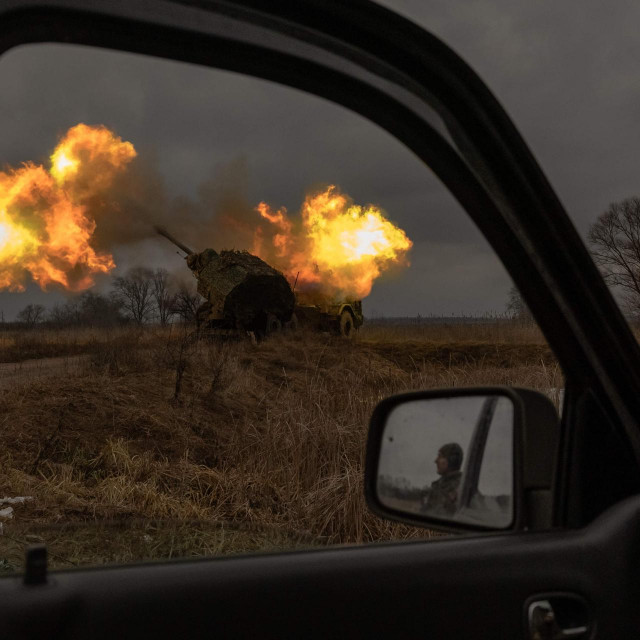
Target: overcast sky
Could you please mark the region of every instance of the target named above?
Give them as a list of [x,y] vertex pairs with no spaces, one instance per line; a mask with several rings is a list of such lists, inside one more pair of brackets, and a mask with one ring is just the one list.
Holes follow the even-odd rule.
[[[365,302],[365,314],[404,315],[480,314],[503,311],[511,280],[466,215],[425,167],[397,141],[364,119],[324,100],[263,81],[215,70],[130,55],[63,45],[32,45],[11,50],[0,59],[0,117],[4,125],[0,145],[0,165],[16,166],[25,161],[45,162],[60,136],[77,122],[106,125],[137,147],[138,157],[161,181],[149,204],[188,200],[205,224],[208,212],[232,199],[248,209],[263,200],[297,213],[307,189],[322,183],[336,183],[359,204],[375,203],[414,240],[409,268],[380,279]],[[640,58],[640,5],[634,2],[602,3],[589,0],[525,2],[510,0],[454,3],[443,0],[389,0],[383,2],[441,37],[477,71],[501,101],[525,137],[582,235],[610,202],[639,194],[637,161],[640,132],[640,98],[637,66]],[[135,264],[164,265],[180,273],[186,267],[163,238],[152,238],[140,244],[114,247],[118,273]],[[0,308],[8,319],[29,302],[37,301],[49,306],[61,295],[43,293],[31,285],[25,294],[0,293]],[[184,228],[176,215],[168,222],[174,232],[199,249],[216,241],[217,228]]]

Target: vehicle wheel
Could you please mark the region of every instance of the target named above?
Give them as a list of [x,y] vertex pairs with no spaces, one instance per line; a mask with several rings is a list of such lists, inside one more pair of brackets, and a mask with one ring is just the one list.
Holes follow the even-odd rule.
[[352,314],[348,311],[343,311],[340,317],[340,335],[347,338],[352,338],[355,332]]
[[265,331],[265,335],[269,335],[271,334],[280,332],[282,328],[282,324],[280,320],[274,315],[269,313],[267,314]]

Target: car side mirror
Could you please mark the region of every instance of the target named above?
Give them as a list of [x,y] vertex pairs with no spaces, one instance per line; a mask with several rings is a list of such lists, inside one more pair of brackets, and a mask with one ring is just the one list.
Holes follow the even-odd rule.
[[377,406],[371,418],[365,474],[365,491],[369,507],[378,515],[408,523],[452,531],[525,529],[534,523],[538,529],[551,524],[553,478],[557,445],[558,419],[555,408],[547,397],[535,391],[502,387],[451,389],[410,393],[387,398]]

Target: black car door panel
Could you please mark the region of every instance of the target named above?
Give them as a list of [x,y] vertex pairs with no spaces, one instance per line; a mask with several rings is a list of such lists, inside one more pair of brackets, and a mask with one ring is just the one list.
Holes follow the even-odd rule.
[[426,543],[382,544],[363,547],[144,566],[58,572],[49,576],[45,584],[25,585],[19,576],[0,580],[3,637],[111,638],[116,637],[198,637],[212,634],[225,637],[407,637],[504,638],[527,637],[529,603],[554,598],[561,603],[575,597],[584,604],[585,623],[602,638],[630,637],[640,622],[636,602],[639,594],[635,560],[639,552],[640,500],[634,497],[614,507],[584,530],[443,539]]

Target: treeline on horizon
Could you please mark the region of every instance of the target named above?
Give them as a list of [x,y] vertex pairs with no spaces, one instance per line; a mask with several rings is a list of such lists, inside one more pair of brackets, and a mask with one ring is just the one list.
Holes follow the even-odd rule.
[[[156,317],[151,317],[143,323],[136,323],[134,319],[124,311],[121,305],[110,296],[88,291],[63,304],[57,304],[48,309],[42,305],[28,305],[20,312],[15,320],[5,320],[0,317],[0,327],[6,330],[32,327],[36,325],[57,328],[76,326],[115,326],[131,324],[164,324]],[[365,324],[370,327],[417,326],[476,325],[502,323],[533,323],[532,319],[514,318],[506,314],[477,316],[424,316],[364,317]],[[195,322],[195,315],[200,299],[188,291],[184,291],[165,324],[176,321],[186,323]]]
[[192,287],[183,282],[174,281],[167,270],[161,268],[153,270],[137,267],[130,270],[123,276],[113,278],[108,293],[101,293],[88,290],[48,308],[41,304],[27,304],[17,315],[15,320],[5,321],[3,313],[0,317],[0,325],[5,329],[32,328],[37,325],[58,328],[77,326],[113,326],[131,324],[156,324],[165,325],[175,321],[194,322],[197,310],[203,299],[195,290],[195,281]]
[[[93,326],[104,327],[130,324],[143,325],[158,324],[162,326],[175,322],[191,323],[196,321],[196,311],[204,299],[195,291],[195,282],[188,284],[183,281],[174,280],[165,268],[152,269],[136,267],[127,271],[125,275],[112,278],[109,293],[100,293],[89,290],[48,308],[41,304],[27,304],[17,315],[15,320],[5,321],[4,314],[0,314],[0,326],[6,329],[32,328],[37,325],[58,328],[77,326]],[[447,315],[385,316],[376,312],[370,316],[365,314],[365,324],[374,327],[448,325],[475,325],[505,323],[536,324],[518,292],[514,286],[509,293],[509,299],[504,312],[493,312],[474,315],[465,313]]]

